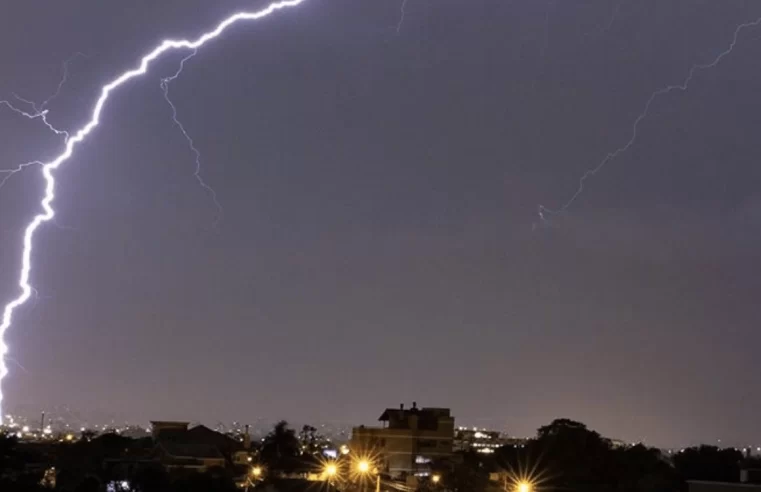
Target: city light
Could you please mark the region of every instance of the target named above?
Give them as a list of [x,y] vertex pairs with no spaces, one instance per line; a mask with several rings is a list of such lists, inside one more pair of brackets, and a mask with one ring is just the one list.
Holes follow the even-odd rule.
[[370,470],[370,462],[365,459],[361,459],[357,464],[357,470],[361,473],[368,473]]
[[326,479],[330,480],[334,478],[335,478],[338,473],[338,466],[334,463],[328,463],[324,465],[323,474],[325,478]]
[[517,488],[517,492],[532,492],[532,486],[529,482],[523,481],[518,483]]
[[256,466],[252,468],[251,473],[255,478],[257,478],[261,477],[263,473],[263,469],[261,467],[257,466]]
[[[434,474],[431,478],[431,479],[434,484],[438,484],[439,483],[441,478],[440,475],[436,474]],[[522,490],[521,492],[523,492]]]

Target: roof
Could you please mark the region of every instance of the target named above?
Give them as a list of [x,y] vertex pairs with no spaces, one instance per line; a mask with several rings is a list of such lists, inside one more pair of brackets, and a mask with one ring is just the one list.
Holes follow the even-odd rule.
[[184,443],[164,442],[159,445],[171,458],[213,459],[224,459],[224,458],[220,451],[213,445],[189,443]]
[[446,408],[440,408],[428,407],[420,408],[414,407],[409,409],[391,408],[386,408],[378,419],[380,421],[387,421],[391,420],[392,415],[396,418],[404,419],[410,414],[432,417],[450,417],[450,409]]
[[232,453],[236,451],[243,450],[243,444],[238,441],[218,432],[212,430],[202,425],[200,425],[188,430],[175,428],[165,429],[160,430],[157,435],[157,441],[162,445],[166,443],[189,445],[204,445],[215,448],[224,453]]

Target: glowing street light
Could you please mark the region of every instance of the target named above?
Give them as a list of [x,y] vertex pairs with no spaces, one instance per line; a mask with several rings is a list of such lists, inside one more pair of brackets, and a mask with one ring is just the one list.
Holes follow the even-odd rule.
[[260,478],[263,473],[263,471],[261,467],[260,466],[256,466],[252,468],[251,473],[256,479]]
[[324,470],[324,475],[329,479],[331,479],[336,476],[338,472],[338,468],[336,464],[334,463],[329,463],[325,465]]
[[[441,479],[440,475],[436,474],[435,474],[433,475],[432,475],[431,479],[434,484],[438,484],[439,483]],[[522,490],[521,492],[523,492]]]
[[364,474],[369,473],[370,469],[370,463],[368,460],[364,459],[360,460],[357,464],[357,469],[359,472]]
[[532,486],[529,482],[523,481],[522,481],[517,484],[517,492],[532,492]]

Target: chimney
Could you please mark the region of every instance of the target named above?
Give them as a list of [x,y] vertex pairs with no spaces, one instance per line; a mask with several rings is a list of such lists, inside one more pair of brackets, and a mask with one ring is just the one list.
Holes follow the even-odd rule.
[[401,403],[400,406],[400,410],[403,411],[404,411],[404,403]]
[[415,410],[417,410],[417,404],[414,400],[412,404],[412,409]]
[[249,450],[251,446],[251,441],[249,431],[249,426],[247,423],[245,426],[245,431],[243,439],[243,445],[245,450]]

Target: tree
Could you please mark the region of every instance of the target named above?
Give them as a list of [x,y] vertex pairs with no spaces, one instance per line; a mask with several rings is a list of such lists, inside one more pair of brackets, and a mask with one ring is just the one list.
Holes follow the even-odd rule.
[[533,461],[532,466],[538,465],[555,486],[576,489],[593,490],[608,482],[610,454],[612,449],[610,442],[600,436],[597,432],[590,430],[582,423],[567,419],[556,419],[550,424],[538,429],[537,438],[529,444],[526,460]]
[[[436,463],[433,469],[441,478],[441,488],[458,492],[480,492],[485,491],[489,481],[489,476],[485,461],[485,455],[473,452],[468,452],[461,455],[461,459],[455,460],[451,464]],[[429,482],[426,486],[435,490],[439,490],[439,487]]]
[[18,446],[18,441],[15,436],[0,434],[0,474],[15,470],[19,470],[23,465],[19,455]]
[[613,448],[612,443],[582,423],[568,419],[558,419],[538,429],[536,438],[519,448],[506,446],[495,453],[496,463],[506,474],[509,481],[527,480],[536,483],[540,489],[555,489],[568,491],[600,492],[670,492],[678,489],[678,478],[659,450],[642,446],[622,448]]
[[740,478],[740,464],[743,459],[742,452],[732,449],[719,449],[718,447],[703,445],[699,447],[688,448],[673,456],[673,464],[680,477],[684,480],[699,480],[733,482],[738,482]]
[[280,421],[264,439],[260,453],[260,458],[263,464],[270,469],[275,469],[281,466],[290,459],[297,457],[301,454],[299,441],[296,436],[295,431],[289,427],[287,421]]
[[301,430],[298,437],[300,444],[302,454],[319,455],[322,451],[326,442],[326,438],[319,433],[315,427],[308,425],[304,425]]

